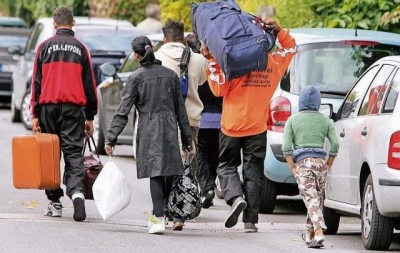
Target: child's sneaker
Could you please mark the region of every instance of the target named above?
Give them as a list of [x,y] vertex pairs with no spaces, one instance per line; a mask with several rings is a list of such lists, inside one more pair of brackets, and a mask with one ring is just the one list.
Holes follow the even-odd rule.
[[148,223],[148,229],[149,227],[148,233],[151,234],[164,234],[165,230],[165,221],[164,217],[162,218],[158,218],[154,216],[150,216]]
[[62,215],[62,206],[61,202],[55,202],[51,201],[45,210],[44,214],[45,216],[56,217],[61,217]]

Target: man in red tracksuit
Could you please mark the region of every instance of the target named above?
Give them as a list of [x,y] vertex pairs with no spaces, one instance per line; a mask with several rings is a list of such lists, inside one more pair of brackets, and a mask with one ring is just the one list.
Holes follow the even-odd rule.
[[[85,191],[83,182],[84,178],[84,168],[82,152],[86,128],[88,134],[93,134],[93,120],[97,112],[97,105],[96,86],[89,52],[83,44],[75,38],[72,28],[75,23],[72,10],[68,7],[59,7],[53,12],[54,26],[57,30],[54,36],[41,43],[36,53],[31,88],[31,110],[32,118],[31,127],[34,132],[52,133],[58,135],[60,140],[60,147],[63,154],[65,165],[64,182],[66,186],[67,195],[72,199],[74,207],[73,217],[75,221],[82,221],[86,219],[84,196]],[[50,202],[45,212],[45,216],[60,217],[62,213],[62,205],[59,199],[64,195],[63,190],[59,189],[49,189],[45,191]]]

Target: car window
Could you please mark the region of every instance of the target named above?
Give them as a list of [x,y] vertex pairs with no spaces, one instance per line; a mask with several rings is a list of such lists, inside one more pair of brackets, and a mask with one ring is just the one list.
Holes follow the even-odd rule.
[[26,48],[26,52],[28,53],[35,54],[37,44],[38,40],[39,37],[44,27],[42,23],[41,25],[40,23],[34,27],[31,34],[30,35],[28,39],[28,42]]
[[393,79],[391,83],[385,103],[382,113],[392,113],[395,107],[400,89],[400,70],[398,70]]
[[27,39],[27,37],[26,36],[22,36],[4,35],[0,35],[0,47],[5,48],[12,46],[20,46],[21,48],[25,47]]
[[121,73],[128,72],[132,72],[139,68],[139,61],[138,59],[134,57],[134,52],[132,51],[126,58],[122,66],[121,67],[120,71]]
[[366,89],[368,89],[372,79],[374,78],[379,68],[378,66],[374,66],[366,72],[359,80],[355,85],[349,94],[344,102],[340,111],[338,119],[345,119],[351,117],[355,111],[356,108],[359,102],[364,94]]
[[359,111],[358,115],[360,116],[373,114],[377,114],[380,110],[383,99],[386,89],[388,85],[388,79],[394,68],[394,66],[384,64],[372,82],[365,96],[362,104]]
[[92,29],[82,29],[78,27],[75,32],[77,38],[82,41],[89,50],[90,51],[120,51],[129,52],[131,49],[131,42],[134,37],[131,30],[125,30],[112,28]]
[[288,69],[288,71],[284,76],[281,83],[281,88],[286,91],[298,95],[304,86],[312,85],[317,86],[321,91],[323,97],[345,96],[357,79],[377,60],[385,56],[396,55],[400,55],[400,47],[396,46],[380,44],[372,46],[366,46],[346,44],[338,42],[331,42],[311,43],[298,46],[298,52]]

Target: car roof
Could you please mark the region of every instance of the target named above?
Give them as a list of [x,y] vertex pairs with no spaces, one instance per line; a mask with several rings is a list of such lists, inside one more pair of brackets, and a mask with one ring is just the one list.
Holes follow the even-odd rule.
[[376,61],[377,63],[382,62],[391,61],[395,62],[400,63],[400,55],[395,55],[397,56],[387,56],[380,59]]
[[[75,26],[86,25],[86,26],[93,25],[114,26],[118,25],[120,27],[134,27],[132,23],[126,20],[121,20],[109,18],[86,17],[80,17],[79,15],[78,17],[74,17],[75,21]],[[45,25],[46,26],[48,25],[52,26],[54,21],[53,18],[49,17],[44,17],[46,18],[39,18],[36,23],[41,23]]]
[[294,28],[290,30],[290,34],[295,38],[298,45],[311,43],[316,42],[329,42],[343,40],[361,40],[376,41],[385,44],[389,44],[400,45],[400,35],[398,34],[386,32],[357,29],[357,37],[355,29],[337,28]]
[[0,27],[28,27],[28,25],[22,18],[16,17],[4,17],[0,16]]

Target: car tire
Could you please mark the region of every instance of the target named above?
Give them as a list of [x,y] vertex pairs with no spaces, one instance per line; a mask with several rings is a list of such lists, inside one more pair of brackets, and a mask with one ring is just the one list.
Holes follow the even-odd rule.
[[21,121],[24,126],[27,130],[31,130],[31,121],[32,119],[30,109],[31,92],[29,88],[25,93],[22,99],[20,115]]
[[324,232],[324,234],[329,235],[335,235],[337,232],[339,227],[340,221],[340,214],[337,213],[336,210],[323,206],[323,215],[325,222],[325,224],[327,228]]
[[260,201],[259,212],[265,214],[270,214],[274,211],[277,195],[277,184],[264,176],[263,185],[261,192],[260,199]]
[[100,118],[99,121],[99,126],[97,140],[96,147],[97,145],[97,153],[100,155],[105,155],[107,154],[104,147],[105,143],[105,138],[102,125],[101,122]]
[[369,175],[364,188],[362,201],[361,218],[361,222],[362,238],[365,249],[370,250],[387,250],[390,246],[392,239],[394,227],[394,222],[393,218],[386,217],[380,214],[376,203],[374,194],[373,185],[372,175]]
[[21,121],[21,114],[20,110],[17,110],[15,104],[13,100],[11,103],[10,115],[11,113],[11,122],[16,123],[20,123]]

